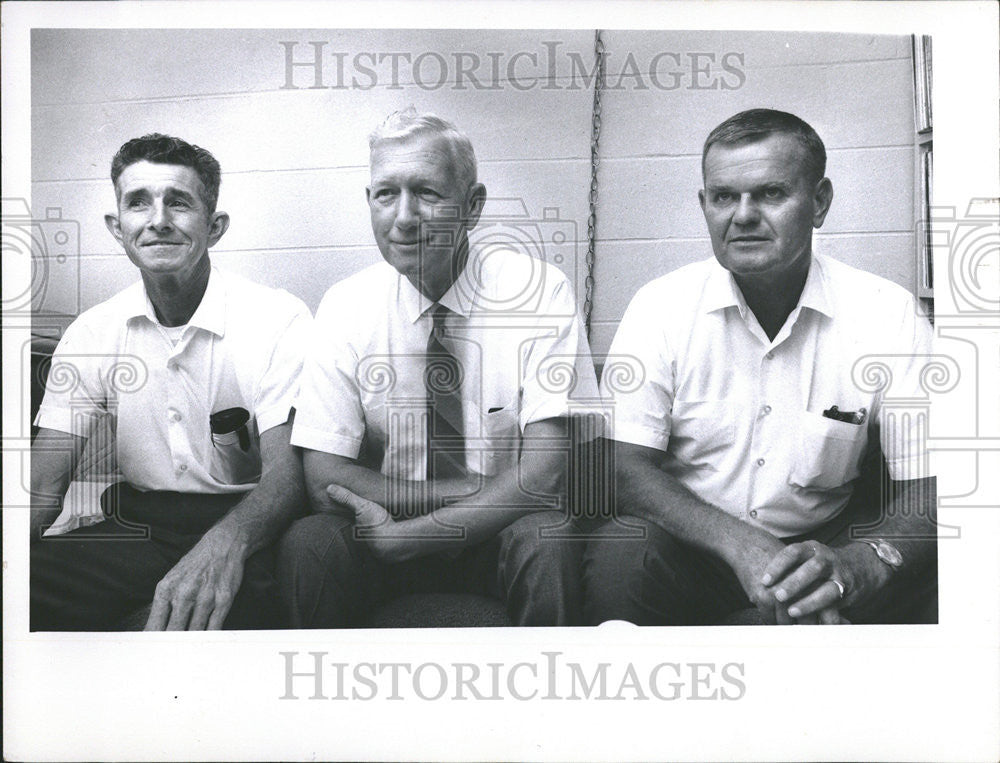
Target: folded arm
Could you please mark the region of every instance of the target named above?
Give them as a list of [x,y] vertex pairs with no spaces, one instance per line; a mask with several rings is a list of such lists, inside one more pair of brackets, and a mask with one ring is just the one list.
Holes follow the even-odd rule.
[[[768,565],[786,548],[781,540],[764,530],[737,518],[695,496],[662,468],[663,453],[655,449],[627,443],[615,442],[617,504],[620,512],[637,516],[657,524],[679,540],[717,556],[732,568],[749,599],[756,605],[767,622],[788,623],[792,621],[783,603],[776,599],[774,590],[763,582]],[[802,622],[839,622],[836,610],[828,607],[820,607],[802,615]]]
[[480,485],[478,490],[459,492],[455,498],[444,501],[453,485],[450,481],[432,488],[436,509],[407,521],[393,522],[390,513],[378,500],[378,484],[375,491],[362,492],[372,486],[362,481],[332,480],[324,485],[318,484],[331,473],[325,471],[320,481],[310,474],[310,492],[321,489],[325,495],[325,504],[314,500],[314,507],[322,511],[351,511],[357,519],[359,536],[365,539],[376,555],[385,561],[396,562],[443,550],[455,549],[482,542],[523,516],[543,510],[561,507],[569,456],[568,422],[560,417],[532,423],[525,428],[520,457],[515,465],[493,477],[477,477],[473,484]]

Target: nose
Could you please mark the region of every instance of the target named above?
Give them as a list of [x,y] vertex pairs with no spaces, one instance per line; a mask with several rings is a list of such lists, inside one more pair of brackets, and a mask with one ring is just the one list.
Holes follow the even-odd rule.
[[418,200],[415,195],[404,189],[399,195],[394,223],[397,228],[408,230],[415,228],[419,223],[419,217]]
[[756,203],[753,199],[751,194],[742,194],[734,212],[733,222],[740,226],[751,226],[757,223],[759,219],[759,210]]
[[162,200],[156,200],[151,204],[150,209],[149,226],[156,230],[165,230],[171,228],[171,218],[169,210]]

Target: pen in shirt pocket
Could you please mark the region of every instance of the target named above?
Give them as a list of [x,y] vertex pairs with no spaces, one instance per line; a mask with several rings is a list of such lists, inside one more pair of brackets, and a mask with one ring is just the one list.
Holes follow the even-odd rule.
[[864,423],[867,417],[867,409],[864,407],[859,408],[858,411],[840,411],[837,405],[833,405],[828,409],[823,411],[822,416],[828,418],[838,421],[851,424],[860,425]]

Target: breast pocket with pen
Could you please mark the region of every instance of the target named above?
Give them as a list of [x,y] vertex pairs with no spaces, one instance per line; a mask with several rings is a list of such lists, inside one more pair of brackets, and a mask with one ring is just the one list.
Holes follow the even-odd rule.
[[209,419],[212,449],[209,467],[210,474],[221,483],[231,485],[240,485],[258,482],[261,474],[261,456],[249,412],[245,408],[235,407],[213,413]]
[[834,489],[842,486],[859,476],[861,462],[867,443],[867,426],[862,415],[860,423],[854,423],[858,417],[843,420],[809,412],[802,412],[797,423],[797,445],[789,478],[789,484],[806,489]]

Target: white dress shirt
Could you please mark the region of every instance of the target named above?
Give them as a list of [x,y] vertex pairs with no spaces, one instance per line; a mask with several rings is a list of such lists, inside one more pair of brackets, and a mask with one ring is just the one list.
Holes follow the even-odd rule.
[[305,305],[287,292],[258,285],[237,275],[213,268],[202,301],[184,329],[168,329],[160,325],[141,281],[80,315],[69,327],[55,352],[44,398],[35,422],[39,426],[88,438],[98,415],[110,411],[115,417],[118,468],[125,480],[139,489],[202,493],[244,492],[256,483],[232,484],[220,470],[209,426],[210,414],[235,406],[249,411],[251,438],[286,421],[294,400],[311,317]]
[[[532,422],[599,409],[596,376],[570,284],[561,271],[541,261],[513,251],[492,249],[487,256],[474,252],[459,278],[439,302],[449,309],[444,342],[461,365],[465,377],[461,389],[466,469],[491,476],[516,463],[523,427]],[[379,263],[330,287],[317,312],[311,351],[305,363],[292,438],[293,445],[350,458],[361,457],[387,475],[414,481],[427,478],[427,394],[423,378],[427,342],[432,326],[431,301],[387,263]]]
[[[933,335],[927,321],[916,313],[913,296],[895,284],[822,256],[814,256],[799,303],[772,342],[767,338],[730,274],[713,259],[689,265],[645,285],[633,298],[613,342],[601,389],[613,406],[613,439],[666,451],[665,469],[702,500],[783,537],[808,532],[838,514],[848,502],[869,442],[880,442],[892,479],[903,480],[926,476],[925,422],[918,416],[884,415],[883,392],[861,378],[863,365],[878,355],[892,374],[892,394],[901,399],[921,397],[920,370]],[[615,374],[621,372],[621,363],[631,363],[644,381],[616,390]],[[864,423],[849,423],[822,416],[835,405],[842,412],[856,412]]]

